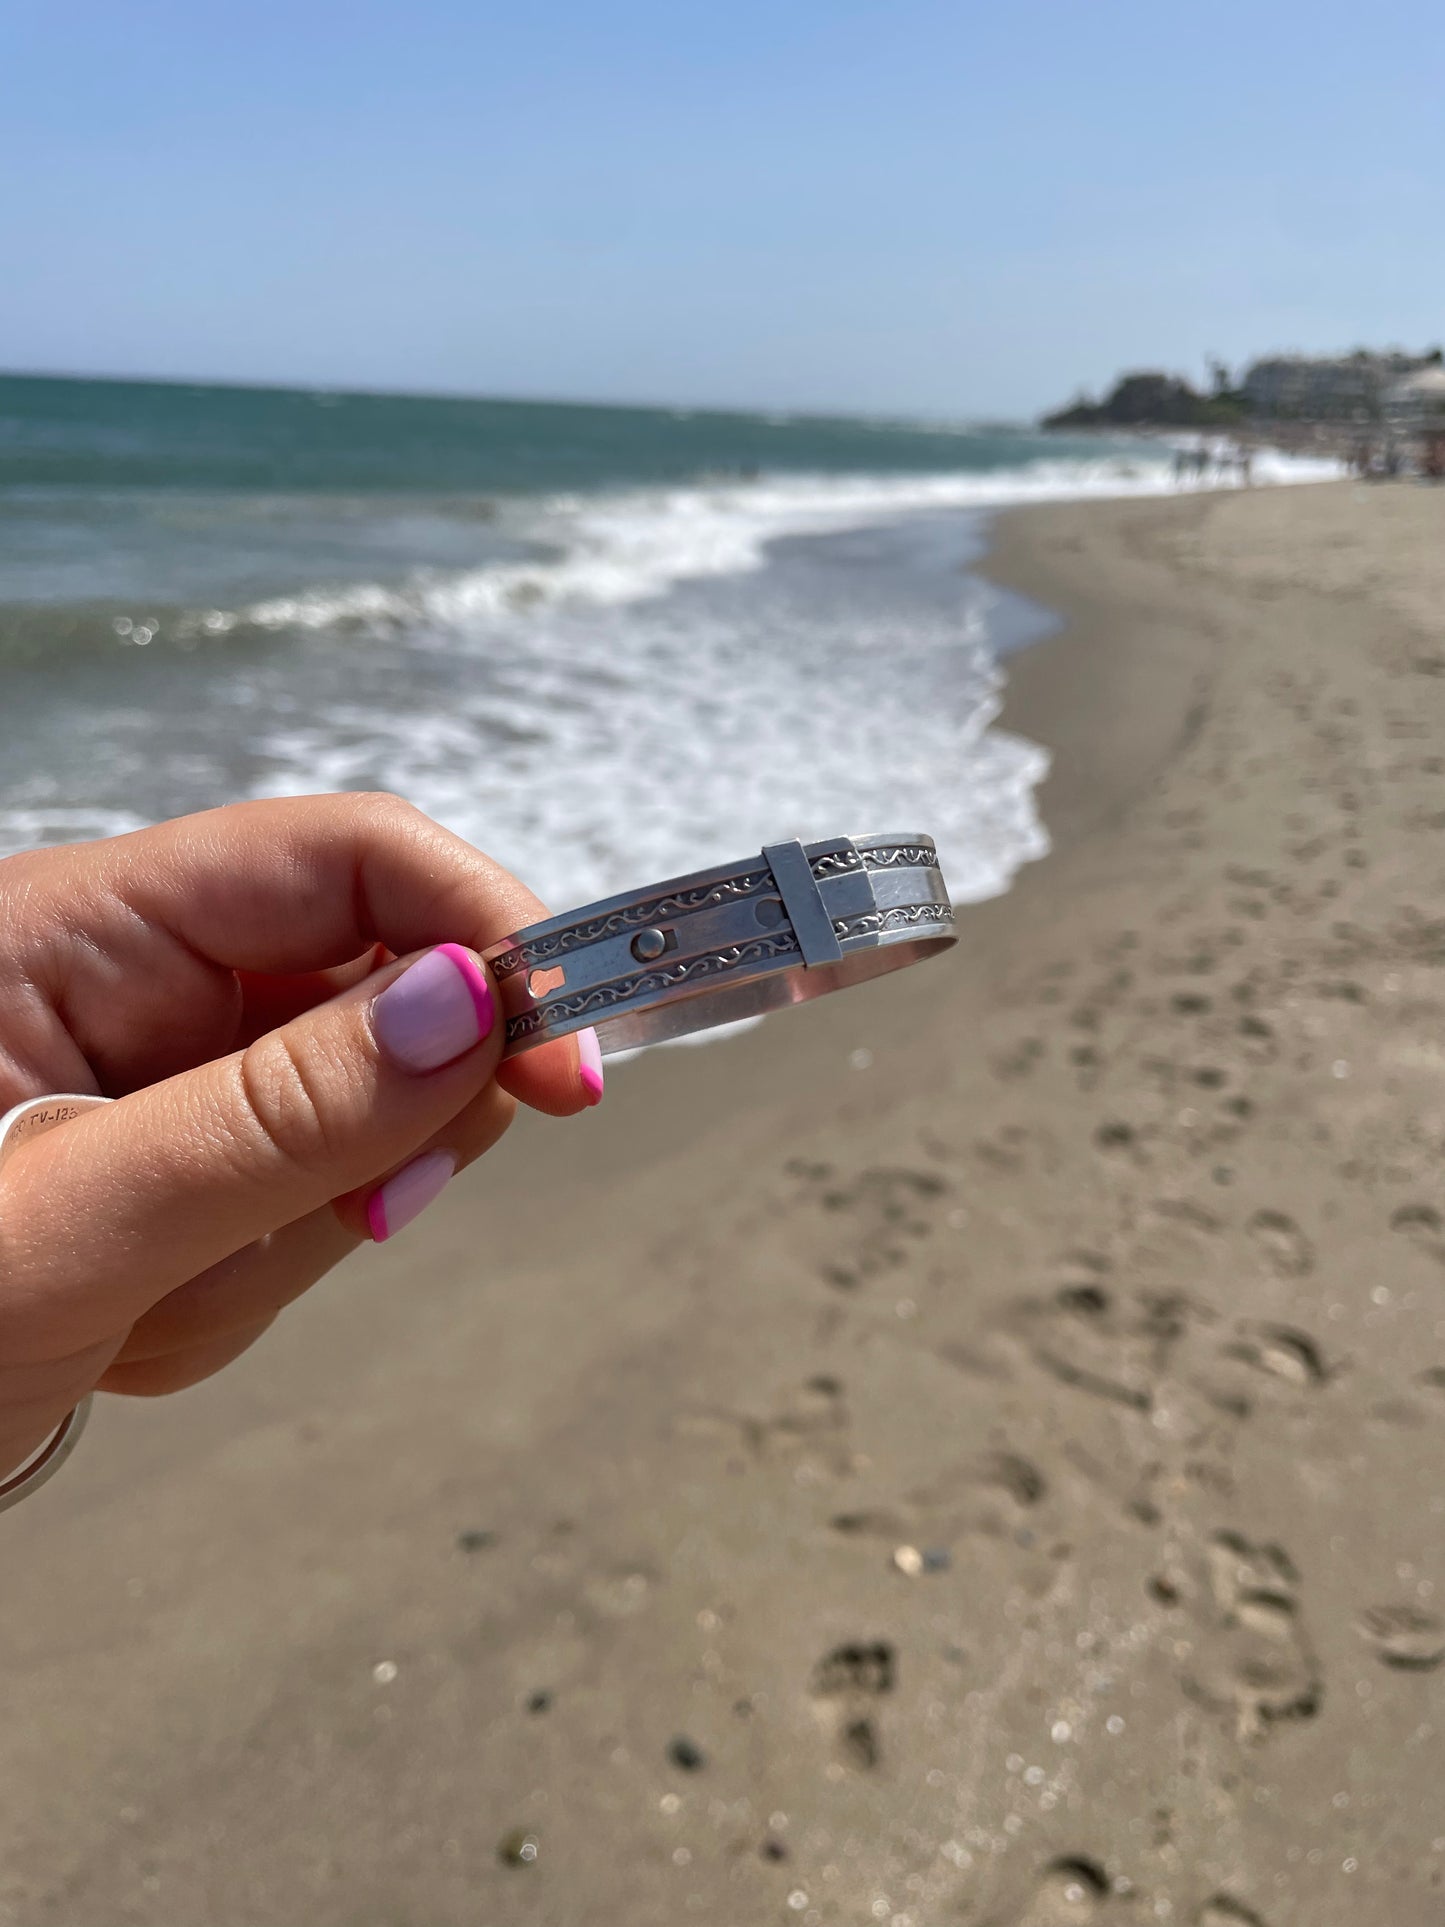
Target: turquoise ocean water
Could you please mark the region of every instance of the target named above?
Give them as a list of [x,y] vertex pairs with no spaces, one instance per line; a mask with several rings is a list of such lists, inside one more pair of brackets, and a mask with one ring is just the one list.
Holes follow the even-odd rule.
[[754,848],[765,838],[892,826],[934,830],[960,895],[988,894],[1045,845],[1032,803],[1041,752],[994,729],[1001,650],[1030,631],[1030,617],[966,572],[982,545],[982,511],[1009,502],[1167,487],[1167,449],[990,427],[174,384],[0,377],[0,851],[108,832],[239,797],[361,786],[398,789],[509,864],[557,906]]

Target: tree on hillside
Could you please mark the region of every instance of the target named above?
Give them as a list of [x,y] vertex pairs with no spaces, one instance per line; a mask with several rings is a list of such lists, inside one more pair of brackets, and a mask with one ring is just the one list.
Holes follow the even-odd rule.
[[1122,376],[1104,402],[1096,404],[1083,400],[1043,419],[1045,428],[1096,427],[1204,427],[1225,425],[1241,418],[1243,407],[1234,395],[1226,390],[1207,397],[1200,395],[1185,379],[1158,371],[1135,371]]

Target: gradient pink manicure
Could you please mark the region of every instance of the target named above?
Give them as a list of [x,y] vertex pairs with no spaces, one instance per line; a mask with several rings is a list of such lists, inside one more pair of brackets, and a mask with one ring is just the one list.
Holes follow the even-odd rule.
[[604,1092],[604,1075],[601,1049],[596,1030],[588,1027],[577,1034],[580,1078],[588,1095],[588,1102],[594,1106],[601,1102]]
[[368,1226],[374,1242],[384,1242],[417,1217],[440,1193],[455,1172],[458,1162],[450,1151],[436,1150],[422,1154],[403,1167],[371,1194],[366,1206]]
[[494,1000],[486,977],[473,955],[456,943],[444,943],[421,957],[379,995],[374,1006],[373,1023],[377,1039],[389,1057],[407,1072],[427,1072],[450,1062],[487,1037],[495,1021]]

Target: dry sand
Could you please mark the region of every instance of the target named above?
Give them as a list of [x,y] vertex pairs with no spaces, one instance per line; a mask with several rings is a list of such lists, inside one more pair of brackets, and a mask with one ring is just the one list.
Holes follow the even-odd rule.
[[1002,522],[991,571],[1067,613],[1067,632],[1013,664],[1008,719],[1058,753],[1043,802],[1058,848],[1005,899],[970,913],[953,958],[781,1018],[734,1042],[623,1067],[595,1116],[523,1129],[428,1220],[314,1293],[239,1370],[164,1406],[108,1404],[64,1477],[3,1522],[0,1922],[469,1927],[788,1923],[1439,1927],[1445,1887],[1445,495],[1344,488],[1021,512]]

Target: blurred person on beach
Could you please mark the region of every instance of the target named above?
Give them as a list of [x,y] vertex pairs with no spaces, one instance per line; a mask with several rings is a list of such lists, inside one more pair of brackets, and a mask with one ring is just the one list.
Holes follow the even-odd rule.
[[508,1129],[517,1101],[559,1117],[600,1101],[603,1075],[595,1034],[554,1042],[502,1067],[504,1027],[480,949],[546,913],[530,892],[491,860],[393,796],[338,795],[234,805],[96,843],[38,850],[0,862],[0,1112],[52,1092],[116,1097],[15,1148],[0,1176],[0,1477],[25,1461],[91,1389],[151,1397],[204,1380],[246,1350],[290,1302],[363,1242],[392,1237]]

